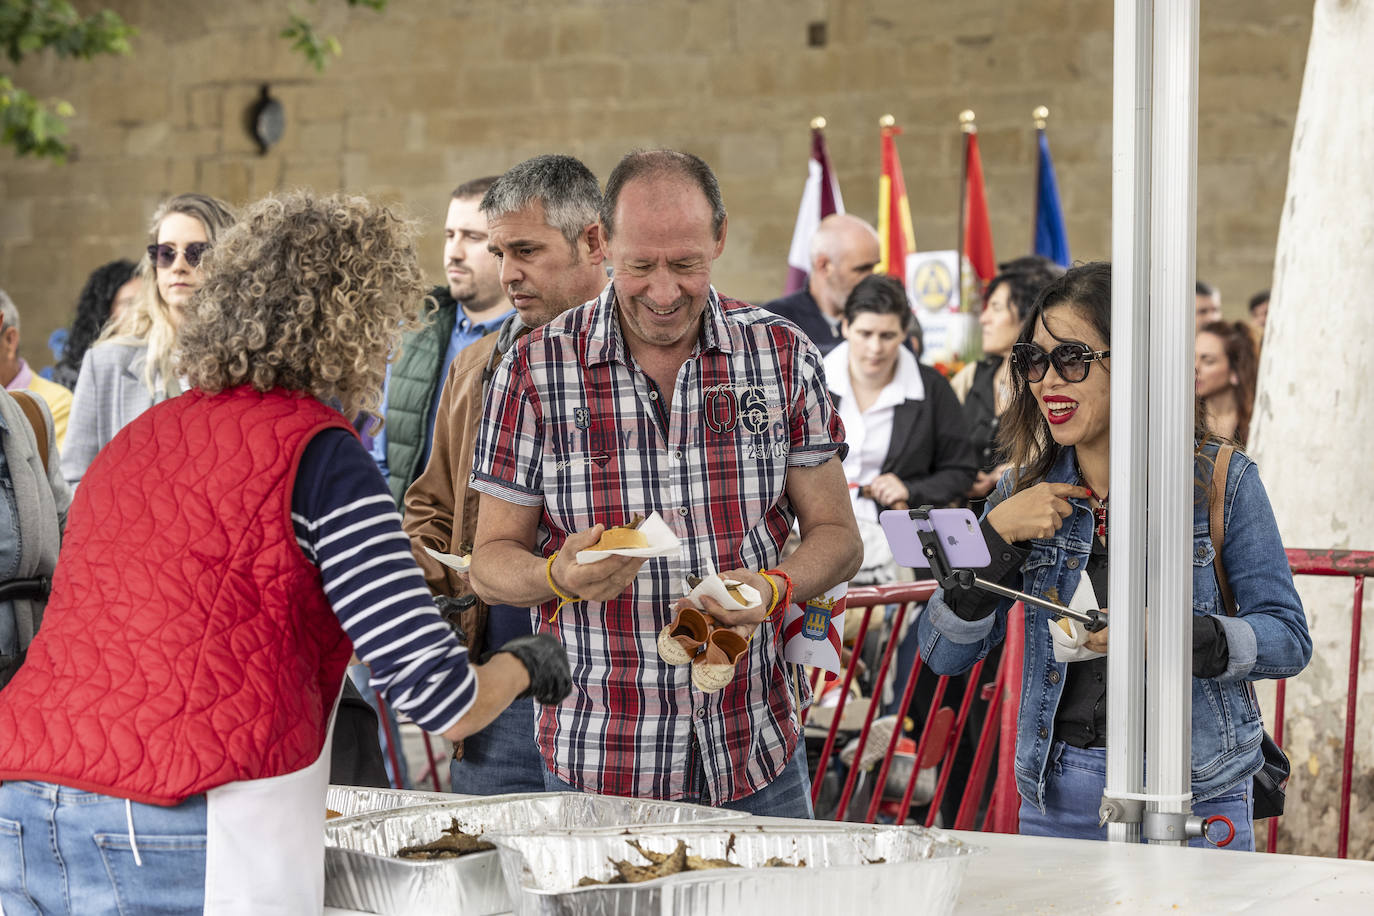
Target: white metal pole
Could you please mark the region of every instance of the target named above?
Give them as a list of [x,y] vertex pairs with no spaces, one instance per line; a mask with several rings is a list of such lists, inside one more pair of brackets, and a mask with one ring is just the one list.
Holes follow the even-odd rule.
[[1113,278],[1112,327],[1111,429],[1109,571],[1110,652],[1108,658],[1106,781],[1104,807],[1117,809],[1108,825],[1108,839],[1119,842],[1138,842],[1141,825],[1118,820],[1131,806],[1121,799],[1144,792],[1145,603],[1147,466],[1149,367],[1150,236],[1152,0],[1116,0],[1114,14],[1112,245]]
[[[1198,29],[1198,0],[1159,0],[1155,3],[1151,169],[1150,302],[1149,338],[1151,367],[1148,456],[1150,473],[1147,591],[1150,669],[1147,682],[1146,743],[1148,753],[1147,812],[1188,814],[1191,800],[1191,685],[1193,462],[1193,389]],[[1156,840],[1173,846],[1186,843],[1180,818],[1166,839]]]

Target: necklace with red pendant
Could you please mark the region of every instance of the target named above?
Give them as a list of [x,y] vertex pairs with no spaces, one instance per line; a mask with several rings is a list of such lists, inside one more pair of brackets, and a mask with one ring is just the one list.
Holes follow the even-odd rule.
[[1095,522],[1095,534],[1105,541],[1107,535],[1108,513],[1108,496],[1097,496],[1087,484],[1086,479],[1080,469],[1079,474],[1081,483],[1088,492],[1089,499],[1097,502],[1096,506],[1090,506]]
[[1099,505],[1091,509],[1096,523],[1095,531],[1097,536],[1105,540],[1107,535],[1108,509],[1107,502],[1107,498],[1103,497],[1098,500]]

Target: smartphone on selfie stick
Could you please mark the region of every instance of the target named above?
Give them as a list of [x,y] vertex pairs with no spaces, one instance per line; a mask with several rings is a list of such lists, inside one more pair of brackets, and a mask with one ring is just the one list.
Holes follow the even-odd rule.
[[990,553],[974,512],[965,508],[936,509],[929,505],[913,509],[882,511],[879,518],[896,562],[911,568],[929,568],[934,579],[945,589],[974,587],[1042,608],[1059,617],[1067,617],[1082,623],[1090,633],[1107,627],[1107,617],[1098,609],[1079,610],[977,577],[973,570],[987,567],[991,561]]

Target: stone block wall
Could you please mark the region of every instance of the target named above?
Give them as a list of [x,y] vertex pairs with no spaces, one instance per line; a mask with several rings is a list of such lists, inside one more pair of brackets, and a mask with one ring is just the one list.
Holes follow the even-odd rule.
[[[1034,148],[1030,111],[1040,103],[1051,107],[1050,135],[1075,259],[1109,255],[1110,210],[1112,4],[1107,0],[669,0],[406,0],[379,14],[330,0],[308,7],[345,50],[323,75],[315,73],[276,36],[287,16],[283,5],[265,0],[193,6],[160,0],[117,0],[108,4],[140,30],[131,58],[82,63],[35,57],[13,72],[21,86],[74,103],[75,160],[62,166],[0,155],[0,285],[12,293],[25,316],[24,355],[37,366],[47,364],[46,335],[67,320],[86,274],[103,261],[140,252],[150,212],[168,194],[197,189],[240,205],[274,189],[302,186],[365,192],[402,205],[425,225],[423,264],[439,278],[442,216],[451,187],[541,152],[564,151],[580,156],[603,178],[626,149],[663,144],[700,153],[719,173],[731,219],[727,249],[716,270],[719,288],[758,301],[779,294],[808,152],[808,121],[822,114],[847,207],[865,219],[877,216],[878,118],[891,112],[905,131],[898,141],[920,248],[954,247],[962,108],[977,111],[996,252],[1003,259],[1025,253],[1031,238]],[[1202,7],[1197,273],[1223,289],[1226,312],[1239,318],[1249,293],[1268,285],[1311,16],[1311,0],[1209,0]],[[244,121],[263,83],[286,105],[287,129],[280,145],[260,156]],[[807,45],[812,23],[825,24],[825,46]]]

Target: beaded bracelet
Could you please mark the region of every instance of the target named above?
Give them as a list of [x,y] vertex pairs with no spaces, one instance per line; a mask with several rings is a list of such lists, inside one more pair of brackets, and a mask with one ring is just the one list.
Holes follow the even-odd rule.
[[563,606],[582,600],[577,597],[569,595],[559,589],[552,576],[552,566],[559,552],[557,550],[547,558],[546,567],[546,577],[548,586],[559,600],[552,615],[549,619],[550,624],[555,621]]

